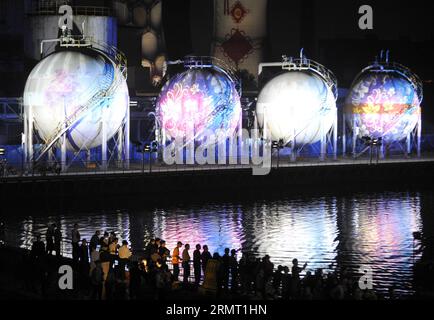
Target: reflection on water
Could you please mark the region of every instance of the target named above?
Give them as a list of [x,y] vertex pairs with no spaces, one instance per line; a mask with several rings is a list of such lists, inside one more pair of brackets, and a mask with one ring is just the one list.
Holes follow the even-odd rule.
[[[301,263],[308,262],[308,269],[322,268],[326,271],[344,268],[356,273],[361,265],[368,265],[372,267],[374,276],[374,284],[378,290],[385,290],[392,285],[398,288],[397,293],[412,293],[412,264],[420,258],[413,250],[413,231],[422,231],[420,193],[383,193],[346,197],[335,197],[331,196],[267,201],[253,201],[249,203],[228,203],[208,205],[197,205],[180,208],[161,208],[130,212],[123,211],[78,213],[72,215],[12,217],[6,219],[6,240],[13,245],[29,248],[37,231],[44,234],[48,223],[60,224],[64,238],[69,239],[73,224],[78,223],[83,238],[90,239],[96,229],[104,231],[117,231],[120,238],[128,240],[136,251],[143,249],[147,241],[152,237],[159,237],[166,240],[169,248],[173,249],[178,239],[193,246],[197,243],[208,244],[210,250],[222,253],[225,247],[250,251],[259,256],[269,254],[276,266],[281,264],[290,266],[293,258],[298,258]],[[62,250],[66,255],[71,252],[70,244],[65,240]]]

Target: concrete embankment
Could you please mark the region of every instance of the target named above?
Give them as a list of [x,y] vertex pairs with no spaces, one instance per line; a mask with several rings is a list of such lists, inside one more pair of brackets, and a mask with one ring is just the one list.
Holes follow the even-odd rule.
[[254,176],[251,169],[234,169],[140,173],[130,173],[26,177],[10,178],[0,182],[0,192],[3,208],[49,208],[82,206],[87,208],[108,206],[124,208],[128,206],[144,206],[148,204],[161,204],[221,199],[234,200],[238,198],[257,198],[265,195],[278,196],[282,194],[298,195],[310,192],[346,192],[367,191],[432,187],[434,179],[434,161],[383,163],[376,165],[361,164],[298,166],[293,167],[273,168],[268,175]]

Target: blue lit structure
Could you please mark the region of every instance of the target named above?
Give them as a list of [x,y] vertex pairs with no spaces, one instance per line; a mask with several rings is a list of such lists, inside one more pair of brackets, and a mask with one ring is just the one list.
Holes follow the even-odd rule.
[[195,58],[189,57],[183,62],[187,70],[176,75],[167,82],[160,92],[156,107],[157,120],[161,131],[161,140],[163,144],[172,139],[184,139],[188,141],[203,142],[209,133],[215,134],[219,132],[224,137],[232,137],[241,123],[241,110],[240,95],[237,89],[236,78],[220,66],[211,58]]

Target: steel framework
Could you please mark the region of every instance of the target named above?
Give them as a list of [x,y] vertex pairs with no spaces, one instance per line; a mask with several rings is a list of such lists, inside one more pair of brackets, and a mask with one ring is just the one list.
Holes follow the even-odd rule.
[[[410,83],[417,95],[420,103],[423,101],[423,84],[420,78],[408,68],[398,63],[389,61],[389,51],[382,50],[379,57],[372,64],[365,68],[357,75],[352,84],[351,87],[367,72],[385,72],[394,73],[400,75]],[[342,138],[343,146],[343,155],[345,156],[347,152],[347,136],[350,136],[352,154],[353,158],[356,158],[368,151],[370,147],[364,145],[359,138],[359,128],[355,119],[355,118],[343,111],[343,134]],[[382,144],[379,149],[380,153],[379,157],[384,159],[385,155],[385,149],[393,144],[397,144],[404,152],[407,157],[415,150],[418,158],[421,156],[422,117],[421,110],[418,114],[418,119],[416,127],[410,132],[404,140],[393,142],[388,145]],[[352,127],[347,126],[348,123],[352,123]]]
[[[127,77],[127,72],[126,59],[123,53],[119,51],[114,47],[100,42],[95,42],[90,38],[83,36],[72,36],[69,29],[63,28],[62,35],[59,39],[45,40],[41,41],[41,58],[44,58],[44,44],[51,42],[58,42],[60,46],[65,48],[72,47],[78,48],[82,47],[91,48],[96,45],[98,49],[93,48],[105,57],[109,61],[113,64],[113,74],[104,78],[102,82],[102,86],[105,90],[99,90],[93,95],[89,101],[67,117],[59,125],[49,138],[44,141],[44,145],[41,150],[35,153],[33,137],[35,132],[33,112],[33,106],[30,105],[25,107],[23,116],[24,120],[24,131],[22,144],[24,152],[24,161],[28,170],[33,170],[34,166],[44,158],[48,154],[48,162],[53,162],[57,163],[56,154],[54,149],[56,145],[60,145],[60,157],[61,171],[66,172],[69,166],[67,156],[67,133],[77,123],[90,111],[97,107],[102,99],[111,99],[113,94],[121,84]],[[117,150],[117,155],[119,162],[128,168],[130,156],[130,108],[128,106],[126,115],[113,141]],[[101,119],[102,134],[101,145],[101,159],[100,168],[106,171],[109,161],[114,153],[113,151],[108,159],[108,142],[106,131],[106,119],[104,109]],[[82,151],[86,151],[87,163],[90,159],[91,151],[85,144],[81,149],[76,152],[73,161]]]
[[[258,68],[258,79],[265,67],[281,67],[282,70],[289,71],[309,71],[319,76],[330,90],[333,94],[335,101],[337,101],[338,95],[338,88],[337,79],[333,73],[324,66],[312,60],[306,58],[303,53],[303,49],[301,49],[299,58],[288,57],[283,54],[281,62],[261,63]],[[334,121],[333,126],[328,130],[322,127],[321,128],[320,151],[320,160],[324,161],[327,155],[327,151],[328,147],[331,147],[333,159],[337,159],[338,120],[337,107],[335,108]],[[262,129],[262,139],[267,143],[271,143],[267,130],[267,125],[266,112],[264,112],[264,123],[263,128],[259,128],[258,118],[256,112],[254,114],[254,130]],[[291,149],[291,161],[296,161],[298,152],[296,147],[297,142],[295,130],[291,140],[288,144]]]
[[[241,100],[242,92],[242,88],[241,81],[232,68],[219,59],[207,56],[187,56],[182,60],[170,61],[166,62],[165,70],[167,69],[167,65],[176,65],[183,64],[185,69],[194,69],[198,68],[200,69],[213,68],[225,74],[228,78],[232,80]],[[159,150],[159,156],[161,156],[162,149],[170,142],[167,137],[161,121],[158,116],[155,116],[155,137],[160,147]],[[231,146],[235,145],[233,142],[235,138],[238,150],[234,150],[230,149],[226,154],[233,155],[237,154],[235,158],[238,157],[239,152],[241,155],[242,139],[242,109],[241,107],[236,137],[228,137]],[[191,149],[194,147],[195,141],[192,143],[186,143],[183,147],[181,152],[195,152]]]

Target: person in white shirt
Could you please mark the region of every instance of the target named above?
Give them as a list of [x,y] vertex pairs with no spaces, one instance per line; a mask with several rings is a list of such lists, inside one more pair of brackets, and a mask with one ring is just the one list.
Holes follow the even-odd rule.
[[128,247],[128,243],[125,239],[122,243],[122,246],[118,249],[119,267],[121,271],[122,280],[123,278],[124,280],[125,272],[125,267],[128,265],[129,261],[130,257],[131,259],[132,254],[129,248]]

